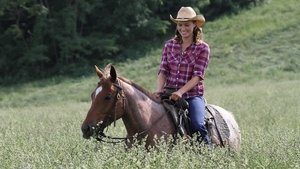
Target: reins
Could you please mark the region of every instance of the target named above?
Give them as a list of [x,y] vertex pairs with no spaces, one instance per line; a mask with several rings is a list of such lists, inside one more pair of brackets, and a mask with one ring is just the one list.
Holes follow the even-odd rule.
[[[153,125],[160,121],[164,114],[163,114],[157,119],[159,120],[156,120],[154,124],[149,127],[149,128],[142,131],[143,132],[136,133],[136,134],[129,137],[113,137],[105,135],[103,131],[102,132],[98,132],[96,135],[96,140],[99,141],[107,143],[111,143],[115,144],[118,143],[122,143],[123,141],[126,142],[131,139],[135,138],[141,135],[146,133],[147,132],[151,129]],[[105,138],[113,140],[120,140],[118,141],[107,141],[103,139]]]
[[[119,143],[126,142],[130,139],[137,137],[145,133],[152,128],[148,128],[150,129],[147,129],[141,132],[129,137],[113,137],[105,135],[104,132],[99,132],[96,137],[96,140],[102,142],[115,144]],[[120,140],[118,141],[108,141],[104,140],[104,138],[114,140]]]

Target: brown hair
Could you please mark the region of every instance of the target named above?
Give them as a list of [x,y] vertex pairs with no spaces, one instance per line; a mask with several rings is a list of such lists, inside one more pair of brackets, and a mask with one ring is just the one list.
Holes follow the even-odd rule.
[[[198,28],[197,25],[195,28],[194,26],[193,35],[193,42],[196,43],[201,43],[201,42],[203,39],[203,35],[202,28]],[[180,43],[182,43],[182,38],[178,30],[176,28],[175,35],[174,39]]]

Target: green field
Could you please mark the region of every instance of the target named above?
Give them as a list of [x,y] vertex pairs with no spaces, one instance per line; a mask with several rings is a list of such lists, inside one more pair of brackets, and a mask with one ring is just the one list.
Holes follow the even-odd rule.
[[[300,3],[296,0],[269,0],[266,4],[241,13],[235,16],[227,16],[213,22],[208,22],[205,27],[205,39],[210,44],[212,52],[211,60],[205,81],[206,87],[205,97],[209,103],[218,105],[233,112],[240,126],[242,134],[242,150],[236,154],[230,154],[225,149],[217,148],[210,151],[204,148],[184,144],[180,143],[171,150],[168,150],[168,145],[162,144],[155,150],[146,152],[142,144],[126,151],[123,144],[113,144],[98,143],[94,140],[86,140],[82,138],[80,128],[90,105],[90,94],[97,84],[98,80],[91,66],[91,76],[75,78],[56,77],[12,86],[0,87],[0,168],[125,168],[279,168],[300,168],[300,55]],[[120,74],[153,91],[155,89],[157,68],[160,61],[161,49],[154,49],[146,55],[135,60],[114,63]],[[108,133],[113,136],[125,136],[126,132],[120,120],[115,127],[109,127]],[[107,64],[99,61],[98,65],[102,67]]]

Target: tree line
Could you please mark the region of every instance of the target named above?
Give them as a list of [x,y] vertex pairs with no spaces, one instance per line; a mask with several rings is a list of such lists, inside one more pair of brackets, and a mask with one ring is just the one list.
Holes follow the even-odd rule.
[[126,57],[130,55],[130,51],[138,50],[142,51],[149,46],[149,42],[153,42],[160,39],[167,34],[170,28],[169,14],[175,16],[181,6],[191,6],[198,12],[202,12],[208,21],[214,19],[221,15],[236,13],[242,9],[251,7],[263,2],[263,0],[182,0],[175,1],[159,0],[113,0],[111,1],[99,0],[0,0],[0,7],[0,83],[7,81],[15,81],[21,79],[30,79],[68,73],[68,70],[75,70],[83,66],[100,61],[104,59],[120,56]]

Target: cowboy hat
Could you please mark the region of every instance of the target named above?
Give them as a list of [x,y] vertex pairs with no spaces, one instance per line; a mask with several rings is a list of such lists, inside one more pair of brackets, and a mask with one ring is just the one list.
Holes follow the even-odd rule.
[[181,7],[177,14],[177,17],[175,18],[172,17],[172,15],[170,15],[170,19],[174,22],[176,23],[179,22],[190,21],[194,21],[196,22],[196,26],[200,28],[202,27],[205,22],[205,19],[203,15],[196,15],[196,12],[192,9],[194,8],[188,7]]

